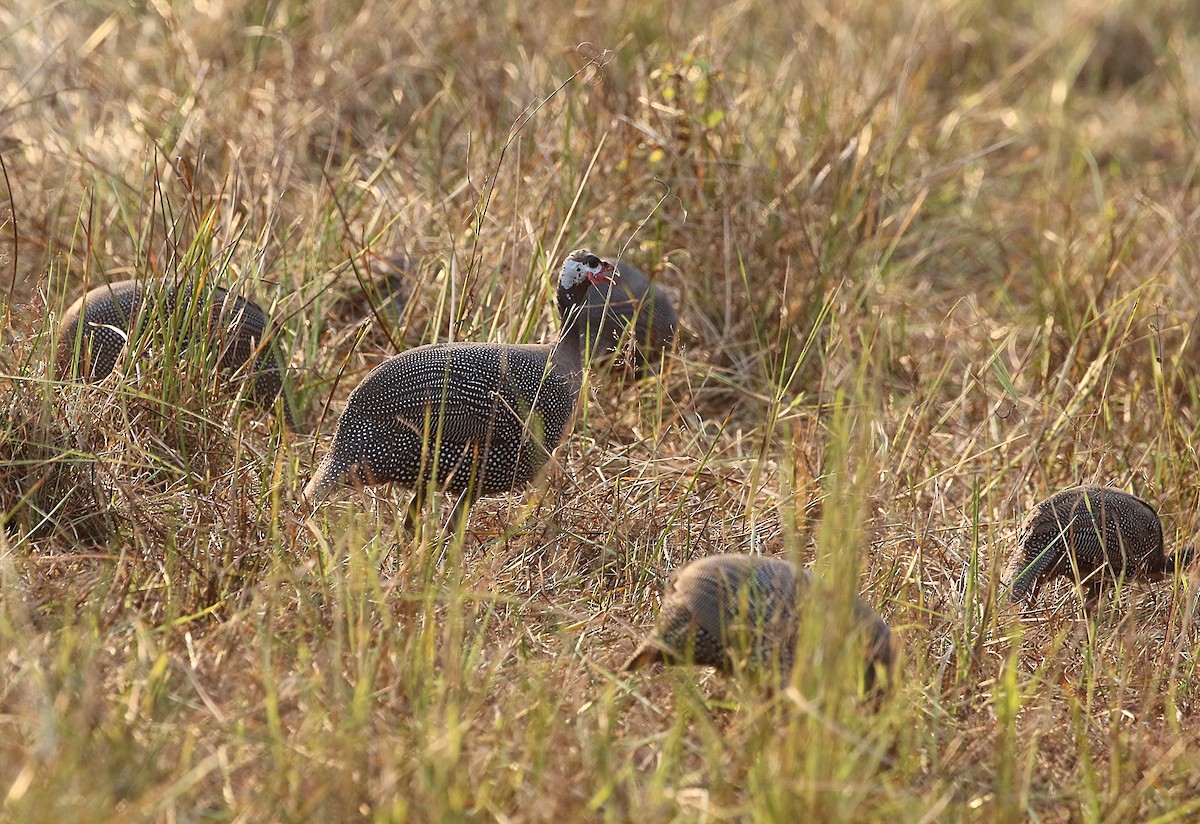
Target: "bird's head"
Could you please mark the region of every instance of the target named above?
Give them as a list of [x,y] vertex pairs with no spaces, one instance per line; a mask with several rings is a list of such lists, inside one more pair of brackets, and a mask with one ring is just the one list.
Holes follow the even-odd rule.
[[559,280],[559,288],[571,293],[585,284],[593,285],[611,281],[614,275],[614,266],[588,250],[580,249],[570,253],[564,261]]

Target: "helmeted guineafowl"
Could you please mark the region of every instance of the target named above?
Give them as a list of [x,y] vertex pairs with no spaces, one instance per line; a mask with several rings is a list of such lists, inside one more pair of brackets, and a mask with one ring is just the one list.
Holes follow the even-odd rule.
[[558,279],[557,300],[564,327],[557,343],[524,345],[464,343],[431,344],[412,349],[379,364],[351,394],[337,424],[331,448],[303,492],[306,499],[315,506],[343,481],[358,485],[394,483],[416,490],[415,507],[430,486],[461,495],[455,514],[465,513],[474,498],[516,490],[534,480],[557,446],[573,414],[582,384],[582,329],[578,314],[589,286],[610,279],[614,267],[584,249],[567,256]]
[[[790,677],[804,604],[812,584],[811,573],[784,559],[740,554],[725,554],[702,558],[674,571],[669,579],[652,636],[642,643],[623,667],[632,671],[655,662],[706,665],[730,673],[738,659],[757,669],[777,670],[785,681]],[[872,690],[880,675],[890,679],[895,662],[896,649],[888,624],[860,598],[853,605],[854,620],[862,634],[866,659],[864,687]]]
[[[655,286],[642,271],[623,261],[617,261],[612,281],[592,285],[588,290],[583,319],[586,326],[591,359],[595,361],[613,355],[624,341],[632,345],[631,364],[639,370],[659,360],[674,338],[677,320],[673,305],[663,291]],[[631,333],[627,331],[631,322],[635,326]]]
[[[270,335],[270,321],[258,305],[223,288],[213,287],[193,291],[190,286],[156,278],[108,283],[91,289],[65,311],[59,326],[57,363],[60,379],[79,377],[86,381],[100,380],[111,373],[129,338],[150,330],[150,323],[166,328],[173,313],[184,315],[191,311],[209,313],[207,332],[212,343],[220,347],[218,366],[223,371],[243,370],[253,381],[250,398],[264,408],[269,408],[283,388],[283,374]],[[284,411],[287,424],[294,425],[294,418],[285,396]],[[184,302],[188,300],[196,299],[194,306]]]
[[1105,578],[1155,578],[1190,563],[1193,554],[1190,547],[1165,556],[1162,527],[1158,514],[1150,504],[1128,493],[1110,487],[1091,485],[1062,490],[1039,503],[1023,522],[1018,542],[1018,552],[1010,570],[1012,598],[1034,600],[1044,578],[1058,575],[1073,577],[1086,585],[1088,602],[1096,600]]

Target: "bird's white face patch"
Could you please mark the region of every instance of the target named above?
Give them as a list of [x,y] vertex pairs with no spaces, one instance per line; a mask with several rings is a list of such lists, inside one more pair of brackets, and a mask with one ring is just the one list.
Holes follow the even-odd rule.
[[577,286],[588,279],[589,269],[584,263],[570,259],[564,262],[561,272],[560,279],[560,285],[564,288],[569,290]]
[[602,260],[593,254],[582,252],[573,252],[564,262],[560,277],[560,286],[565,289],[570,290],[582,283],[586,280],[595,283],[611,280],[613,269],[612,264]]

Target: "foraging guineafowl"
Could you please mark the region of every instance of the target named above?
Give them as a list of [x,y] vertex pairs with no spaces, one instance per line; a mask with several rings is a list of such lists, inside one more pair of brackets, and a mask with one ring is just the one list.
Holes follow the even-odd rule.
[[1056,575],[1075,577],[1087,587],[1087,601],[1095,602],[1105,578],[1155,578],[1190,563],[1194,551],[1189,547],[1165,556],[1161,522],[1154,508],[1143,500],[1120,490],[1102,486],[1081,486],[1060,491],[1039,503],[1023,522],[1017,555],[1010,569],[1012,598],[1033,601],[1043,580]]
[[462,495],[455,514],[465,512],[474,498],[511,491],[533,481],[558,444],[574,412],[583,379],[582,330],[578,313],[589,287],[612,278],[613,266],[588,251],[573,251],[562,265],[556,297],[564,329],[557,343],[534,345],[456,343],[423,345],[396,356],[376,367],[350,395],[336,427],[332,446],[305,489],[304,496],[314,506],[343,481],[358,485],[393,483],[415,489],[417,507],[428,485]]
[[[786,682],[792,670],[802,610],[812,582],[811,574],[784,559],[740,554],[724,554],[699,559],[671,573],[653,635],[641,644],[624,666],[628,672],[655,662],[704,664],[725,672],[732,672],[735,660],[742,660],[758,669],[777,669]],[[853,606],[855,622],[863,634],[866,657],[863,686],[870,691],[881,674],[889,679],[895,662],[895,646],[889,626],[864,602],[857,598]]]
[[[615,354],[623,340],[632,344],[631,364],[640,371],[647,365],[658,362],[673,340],[677,322],[675,310],[668,297],[637,268],[623,261],[617,261],[612,281],[592,285],[587,292],[583,321],[586,326],[591,360],[597,361]],[[634,327],[631,334],[626,331],[632,322]]]
[[[78,299],[63,315],[58,333],[57,369],[61,379],[79,377],[86,381],[100,380],[111,373],[129,338],[150,329],[150,323],[166,328],[173,313],[209,312],[207,332],[211,341],[220,348],[218,367],[225,371],[246,370],[253,383],[250,396],[260,407],[269,408],[283,389],[283,375],[269,333],[270,321],[258,305],[218,287],[196,291],[163,279],[151,278],[110,283],[93,288]],[[294,418],[285,398],[284,411],[287,423],[293,426]],[[253,357],[253,367],[246,366]]]

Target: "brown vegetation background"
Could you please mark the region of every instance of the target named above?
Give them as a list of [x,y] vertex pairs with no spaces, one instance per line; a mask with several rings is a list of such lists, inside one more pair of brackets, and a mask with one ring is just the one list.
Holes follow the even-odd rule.
[[[1021,513],[1059,487],[1110,482],[1156,503],[1170,543],[1189,542],[1200,524],[1197,425],[1200,10],[1195,2],[570,2],[514,3],[249,0],[14,3],[0,7],[0,273],[6,321],[0,363],[0,799],[10,821],[606,820],[1037,821],[1191,820],[1200,806],[1197,583],[1184,575],[1156,587],[1127,587],[1098,618],[1082,616],[1071,585],[1049,586],[1028,615],[1004,603],[1003,572]],[[444,549],[432,516],[416,542],[403,535],[403,492],[346,493],[304,523],[295,501],[350,390],[372,365],[406,347],[437,340],[540,341],[556,335],[552,277],[565,252],[580,246],[616,253],[656,276],[681,310],[681,345],[661,376],[639,382],[616,370],[593,373],[577,422],[540,488],[478,505],[466,536]],[[89,387],[56,384],[49,366],[57,317],[86,284],[150,275],[204,278],[255,297],[277,321],[303,426],[290,432],[163,354],[128,359],[113,378]],[[616,671],[654,615],[665,575],[693,557],[725,551],[788,553],[828,581],[792,688],[776,694],[705,671]],[[899,685],[874,713],[856,694],[852,650],[841,643],[846,603],[858,591],[897,629],[906,656]]]

